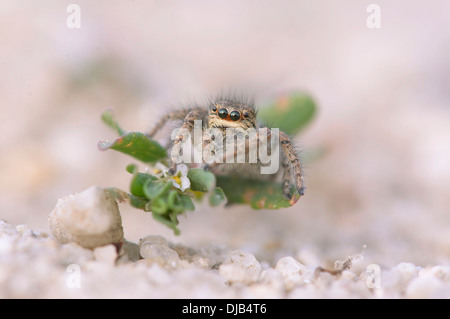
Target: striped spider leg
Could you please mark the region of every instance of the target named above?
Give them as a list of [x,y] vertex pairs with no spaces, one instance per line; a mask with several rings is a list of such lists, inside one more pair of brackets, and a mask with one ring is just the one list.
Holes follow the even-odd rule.
[[[279,135],[279,145],[281,145],[282,155],[281,153],[283,171],[282,188],[283,196],[287,199],[291,199],[291,180],[293,179],[295,187],[300,196],[303,196],[305,191],[302,166],[298,154],[293,145],[288,135],[280,130]],[[244,140],[238,138],[238,142],[235,147],[229,150],[227,149],[220,161],[215,161],[211,163],[204,163],[202,167],[207,170],[213,170],[219,166],[228,164],[226,160],[230,158],[236,159],[239,154],[249,154],[250,145],[255,145],[256,142],[258,148],[270,146],[264,139],[269,139],[273,133],[268,127],[262,127],[255,133],[257,134]],[[208,147],[207,144],[211,143],[210,135],[204,142],[203,147]],[[262,164],[259,160],[255,165],[260,165]]]
[[151,138],[170,120],[183,120],[182,126],[180,128],[172,144],[172,149],[170,161],[169,173],[173,175],[175,173],[176,169],[177,158],[176,154],[179,154],[183,143],[186,139],[192,132],[194,127],[194,122],[197,120],[205,120],[206,113],[205,109],[199,107],[195,107],[195,108],[176,110],[169,112],[162,117],[152,129],[147,133],[147,137]]

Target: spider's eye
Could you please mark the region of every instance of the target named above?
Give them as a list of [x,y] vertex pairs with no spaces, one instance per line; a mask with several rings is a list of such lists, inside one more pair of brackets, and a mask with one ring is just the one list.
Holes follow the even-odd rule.
[[247,112],[246,112],[243,114],[244,118],[248,118],[249,117],[249,113]]
[[212,109],[213,112],[216,112],[217,111],[217,107],[215,106],[213,106]]
[[232,111],[230,114],[230,119],[234,121],[236,121],[240,119],[240,113],[237,111]]
[[228,111],[224,108],[223,108],[219,110],[218,114],[220,118],[225,119],[228,115]]

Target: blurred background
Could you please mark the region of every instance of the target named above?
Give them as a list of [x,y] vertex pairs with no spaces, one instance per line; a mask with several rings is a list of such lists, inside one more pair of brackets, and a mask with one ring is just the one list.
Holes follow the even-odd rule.
[[72,1],[1,1],[0,6],[0,133],[1,139],[0,218],[14,224],[26,224],[34,229],[49,232],[47,217],[58,199],[94,185],[127,189],[130,176],[124,169],[133,159],[113,151],[100,152],[97,148],[98,140],[115,138],[115,134],[100,121],[101,112],[111,107],[123,128],[146,131],[170,108],[202,101],[225,85],[252,87],[258,104],[273,99],[280,93],[300,90],[312,95],[317,102],[318,112],[314,120],[295,140],[302,150],[324,149],[322,156],[306,164],[306,195],[293,208],[275,211],[255,211],[248,207],[214,208],[202,204],[180,221],[181,236],[174,236],[171,230],[153,220],[151,215],[120,204],[126,239],[133,241],[150,234],[162,235],[173,242],[193,247],[215,244],[247,250],[270,262],[289,254],[304,262],[325,264],[359,252],[367,245],[364,256],[367,262],[389,267],[405,261],[422,266],[450,263],[450,1],[375,1],[380,9],[380,28],[369,28],[367,22],[372,13],[366,11],[371,1],[131,1],[75,1],[80,9],[80,28],[68,28],[67,21],[72,13],[65,11]]

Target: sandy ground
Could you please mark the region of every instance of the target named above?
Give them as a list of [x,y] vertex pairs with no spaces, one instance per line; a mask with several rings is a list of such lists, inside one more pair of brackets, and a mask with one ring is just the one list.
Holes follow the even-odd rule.
[[[418,1],[378,1],[381,11],[381,29],[368,29],[366,8],[371,2],[291,1],[282,2],[193,2],[123,3],[78,1],[81,11],[81,29],[68,29],[66,4],[48,0],[44,4],[4,0],[0,6],[2,28],[0,32],[1,95],[0,130],[1,141],[0,219],[5,220],[0,231],[0,297],[182,297],[191,283],[199,284],[191,296],[237,297],[256,296],[293,297],[450,297],[447,268],[450,264],[450,102],[450,25],[448,0],[424,4]],[[170,107],[201,100],[225,85],[251,87],[259,104],[282,92],[300,89],[314,96],[319,108],[316,119],[295,141],[306,152],[321,149],[323,156],[305,163],[307,192],[295,207],[278,211],[254,211],[246,207],[217,208],[201,205],[180,222],[181,236],[174,236],[170,230],[154,221],[151,216],[120,204],[125,238],[136,244],[147,235],[159,235],[168,240],[171,249],[179,245],[194,252],[188,256],[175,249],[181,262],[172,270],[147,262],[122,261],[116,265],[113,249],[94,253],[72,244],[61,246],[51,238],[47,218],[58,199],[96,185],[128,188],[129,176],[124,167],[133,161],[122,154],[98,151],[96,141],[115,137],[100,121],[100,113],[111,107],[124,127],[130,130],[146,130]],[[237,264],[260,268],[251,283],[238,280],[239,270],[228,271],[232,251],[239,251],[249,258]],[[360,254],[366,244],[364,255],[339,277],[325,273],[315,276],[316,267],[333,268],[335,261]],[[83,281],[80,289],[68,289],[66,269],[69,264],[80,265]],[[381,289],[367,287],[368,265],[379,265],[381,272]],[[205,247],[220,247],[222,268],[196,260],[214,258],[204,253]],[[293,270],[294,283],[285,283],[289,277],[279,264],[284,257],[292,257],[287,268]],[[140,287],[133,294],[125,283],[128,279]]]

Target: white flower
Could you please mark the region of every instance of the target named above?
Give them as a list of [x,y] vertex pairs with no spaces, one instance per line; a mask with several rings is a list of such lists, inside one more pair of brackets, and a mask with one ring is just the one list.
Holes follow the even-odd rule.
[[175,175],[171,178],[173,178],[173,185],[177,188],[181,190],[183,192],[188,188],[190,187],[190,181],[188,177],[187,178],[188,168],[185,164],[181,164],[177,166],[177,169]]
[[153,173],[158,176],[161,177],[166,177],[168,173],[168,168],[164,165],[163,164],[158,162],[155,166],[154,170],[153,168]]

